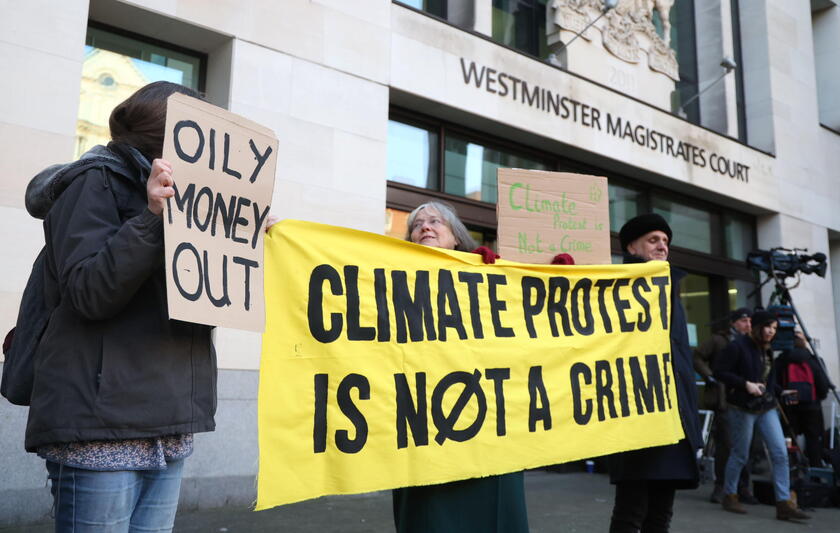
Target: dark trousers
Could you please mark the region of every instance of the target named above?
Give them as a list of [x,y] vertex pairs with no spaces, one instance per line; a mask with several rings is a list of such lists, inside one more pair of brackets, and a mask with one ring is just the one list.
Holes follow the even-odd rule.
[[667,533],[673,513],[673,505],[675,494],[675,489],[672,483],[660,481],[623,481],[615,484],[615,499],[609,533]]
[[[725,411],[716,411],[712,428],[715,446],[714,450],[715,454],[715,487],[722,487],[724,481],[726,465],[729,457],[731,446],[731,435],[728,418]],[[738,484],[738,494],[751,494],[749,463],[746,467],[742,469]]]
[[809,406],[791,406],[786,408],[785,412],[795,433],[804,435],[806,445],[804,450],[810,466],[817,467],[821,466],[821,459],[823,444],[824,423],[821,409],[818,404],[817,407]]

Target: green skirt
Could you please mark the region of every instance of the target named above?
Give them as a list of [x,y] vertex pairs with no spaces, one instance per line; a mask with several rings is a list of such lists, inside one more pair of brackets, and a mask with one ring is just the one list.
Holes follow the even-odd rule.
[[407,487],[393,490],[393,504],[396,529],[398,533],[528,533],[528,528],[524,489],[524,476],[522,472],[472,479],[436,485]]

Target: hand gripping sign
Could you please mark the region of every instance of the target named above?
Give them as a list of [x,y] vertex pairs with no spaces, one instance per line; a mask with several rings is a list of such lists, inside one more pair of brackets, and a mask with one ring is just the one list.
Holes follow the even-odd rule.
[[501,260],[486,266],[478,255],[422,246],[360,231],[288,220],[272,227],[266,242],[267,329],[263,337],[259,398],[259,470],[257,510],[328,494],[346,494],[479,477],[674,442],[682,437],[670,352],[670,280],[668,263],[655,261],[636,265],[564,266],[522,264]]
[[257,331],[264,329],[263,265],[263,247],[264,231],[273,191],[278,141],[270,130],[246,119],[200,100],[177,93],[168,98],[163,157],[172,164],[175,196],[168,200],[164,217],[168,307],[170,318],[205,324]]

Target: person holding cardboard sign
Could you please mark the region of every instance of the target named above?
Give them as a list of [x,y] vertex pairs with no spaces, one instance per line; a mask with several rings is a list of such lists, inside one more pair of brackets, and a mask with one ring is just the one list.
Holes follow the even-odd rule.
[[[673,505],[676,489],[697,488],[700,479],[695,454],[702,446],[692,359],[685,316],[679,297],[679,281],[686,273],[671,267],[670,311],[670,325],[671,360],[680,416],[685,438],[674,444],[624,452],[610,456],[609,465],[611,481],[616,486],[614,505],[609,532],[614,533],[649,532],[668,532],[673,512]],[[668,260],[672,231],[666,220],[658,214],[644,214],[629,220],[621,229],[619,235],[625,263],[638,263],[656,260],[664,261]]]
[[[395,523],[398,533],[443,533],[455,531],[461,533],[497,531],[516,533],[528,531],[527,514],[524,492],[524,479],[522,471],[508,474],[469,479],[436,485],[407,487],[393,490],[393,503]],[[499,256],[484,246],[478,247],[453,209],[444,203],[433,201],[421,205],[411,212],[407,220],[408,230],[406,240],[428,246],[478,253],[485,263],[494,263]]]
[[74,163],[49,167],[32,181],[27,191],[27,209],[44,220],[46,263],[43,291],[52,312],[35,354],[35,375],[25,439],[26,450],[45,458],[55,504],[56,531],[130,531],[140,530],[171,531],[177,507],[184,459],[192,452],[192,433],[214,430],[216,401],[216,362],[210,327],[168,319],[164,266],[163,205],[173,192],[171,166],[160,158],[163,144],[167,97],[177,92],[199,97],[195,91],[173,83],[159,82],[144,86],[113,110],[109,123],[113,140],[107,147],[97,146]]

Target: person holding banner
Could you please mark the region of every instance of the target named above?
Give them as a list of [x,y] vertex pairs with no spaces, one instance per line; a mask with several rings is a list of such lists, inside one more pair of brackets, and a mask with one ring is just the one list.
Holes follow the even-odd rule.
[[[397,533],[444,533],[456,531],[460,533],[486,533],[490,532],[523,533],[528,531],[527,513],[524,491],[524,477],[522,471],[509,474],[457,481],[438,485],[407,487],[393,490],[393,508]],[[484,246],[476,248],[476,243],[451,207],[441,202],[432,201],[421,205],[412,211],[407,220],[407,240],[417,244],[481,254],[485,263],[494,263],[499,256]]]
[[[670,336],[674,380],[680,416],[685,438],[674,444],[624,452],[609,457],[610,478],[615,487],[615,499],[609,532],[613,533],[648,532],[668,532],[673,512],[673,505],[676,489],[695,489],[699,482],[699,473],[695,453],[702,445],[694,376],[692,352],[689,345],[686,319],[679,297],[679,283],[686,273],[671,267],[670,311]],[[625,263],[636,263],[656,260],[667,261],[673,232],[666,220],[658,214],[642,214],[624,224],[619,233]]]
[[216,359],[209,326],[168,320],[164,263],[163,208],[167,199],[173,196],[171,168],[161,157],[168,96],[177,92],[201,98],[194,90],[173,83],[159,82],[144,86],[114,109],[109,120],[112,143],[94,148],[72,164],[51,166],[33,179],[27,190],[27,210],[44,221],[45,257],[44,299],[52,312],[35,354],[35,373],[24,447],[45,459],[53,496],[56,531],[171,531],[177,507],[184,459],[192,453],[192,433],[213,431],[216,405]]

